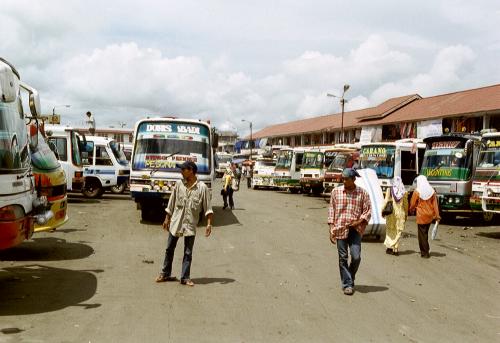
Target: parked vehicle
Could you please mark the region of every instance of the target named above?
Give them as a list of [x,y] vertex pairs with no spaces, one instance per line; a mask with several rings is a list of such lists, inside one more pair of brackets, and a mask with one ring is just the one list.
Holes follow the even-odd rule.
[[300,172],[303,160],[304,150],[300,148],[285,148],[277,152],[277,159],[273,176],[273,182],[276,187],[281,190],[287,190],[293,193],[299,192],[301,188],[300,181]]
[[86,197],[91,198],[100,197],[107,190],[117,194],[123,193],[127,185],[130,174],[130,165],[116,140],[105,137],[93,136],[86,136],[86,142],[83,149],[83,154],[85,185],[83,193]]
[[440,209],[443,219],[454,219],[457,214],[466,215],[470,215],[474,212],[470,204],[470,200],[472,189],[473,176],[475,171],[481,145],[480,136],[460,133],[453,133],[439,136],[429,137],[423,140],[426,144],[426,149],[423,164],[420,174],[426,176],[430,183],[436,191],[439,201]]
[[173,188],[178,180],[182,179],[181,172],[177,165],[189,160],[195,162],[198,168],[197,176],[198,180],[202,181],[211,189],[215,176],[215,153],[218,143],[218,135],[212,132],[210,123],[197,120],[162,117],[139,120],[135,125],[134,146],[132,157],[130,180],[130,186],[131,196],[141,210],[141,216],[143,220],[147,219],[151,213],[157,212],[161,213],[166,206]]
[[275,169],[276,163],[273,159],[267,158],[260,158],[256,160],[253,170],[253,176],[251,180],[251,185],[252,189],[263,188],[273,188],[275,187],[273,179],[273,174]]
[[481,140],[481,147],[476,169],[473,176],[472,193],[470,200],[471,209],[478,211],[482,211],[482,219],[486,222],[491,222],[500,212],[500,132],[483,133]]
[[29,127],[31,137],[31,141],[37,139],[37,144],[31,144],[31,161],[37,195],[46,197],[48,202],[48,207],[52,213],[52,217],[46,223],[42,224],[35,223],[35,232],[48,231],[53,230],[63,225],[68,221],[67,208],[67,198],[66,189],[67,185],[65,173],[61,165],[45,140],[44,133],[42,124],[38,128],[36,124],[32,124],[27,127]]
[[360,164],[360,168],[370,168],[375,170],[384,194],[387,188],[393,185],[395,176],[400,176],[407,190],[411,193],[414,188],[413,182],[418,175],[422,164],[426,146],[420,139],[404,139],[393,142],[368,143],[361,146]]
[[78,192],[82,192],[84,188],[84,181],[82,157],[82,149],[84,141],[84,136],[78,133],[77,129],[70,127],[66,127],[59,125],[45,125],[44,129],[47,136],[47,142],[54,147],[54,151],[58,160],[65,172],[67,183],[67,191]]
[[304,152],[303,163],[301,169],[300,183],[302,192],[307,194],[311,192],[317,195],[322,193],[323,189],[324,174],[325,168],[324,161],[325,159],[323,151],[314,149],[316,150],[308,150]]
[[328,167],[325,172],[324,178],[323,189],[324,187],[323,195],[330,195],[332,190],[336,187],[342,184],[342,171],[346,168],[357,168],[359,164],[359,157],[360,155],[359,150],[351,149],[342,149],[338,148],[335,152],[335,157]]
[[232,160],[233,156],[231,154],[223,153],[218,152],[220,153],[216,153],[216,177],[222,177],[227,169],[228,169]]
[[28,92],[30,110],[33,117],[37,118],[41,115],[40,104],[38,93],[35,89],[20,81],[19,72],[8,62],[0,57],[0,183],[1,187],[0,202],[0,250],[12,247],[31,237],[34,231],[35,220],[39,225],[44,225],[50,218],[51,212],[47,210],[47,202],[46,198],[38,196],[35,189],[35,184],[30,161],[30,148],[37,149],[37,139],[29,140],[26,124],[27,118],[24,113],[21,95],[21,88]]

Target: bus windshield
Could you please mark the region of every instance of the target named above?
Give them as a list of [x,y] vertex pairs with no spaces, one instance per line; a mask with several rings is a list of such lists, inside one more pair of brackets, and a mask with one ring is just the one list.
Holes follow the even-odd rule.
[[36,148],[31,151],[31,159],[33,166],[37,169],[45,171],[57,169],[60,165],[60,164],[56,157],[54,152],[49,147],[41,133],[38,130],[37,134],[38,138],[38,144]]
[[198,168],[198,174],[209,174],[211,167],[211,157],[210,136],[209,127],[200,124],[162,121],[160,122],[143,122],[138,126],[135,150],[132,163],[132,169],[136,170],[151,169],[174,172],[179,172],[177,165],[189,160],[195,162]]
[[466,153],[464,149],[427,149],[424,156],[424,160],[422,166],[421,174],[426,176],[430,180],[442,179],[455,180],[465,180],[469,178],[470,174],[470,169]]
[[323,166],[323,162],[324,154],[320,152],[306,152],[304,153],[303,162],[303,168],[322,168]]
[[28,148],[27,129],[22,115],[20,116],[17,102],[5,103],[0,101],[0,173],[7,173],[20,172],[30,167],[30,158]]
[[343,171],[343,169],[347,167],[352,167],[352,165],[350,166],[348,164],[351,160],[351,154],[342,153],[338,153],[335,157],[332,162],[328,167],[328,171]]
[[123,151],[120,149],[119,148],[118,144],[114,141],[110,141],[109,145],[113,153],[113,154],[120,165],[124,166],[128,166],[128,161]]
[[393,178],[394,174],[395,150],[395,146],[380,145],[363,146],[360,159],[361,163],[361,168],[369,168],[373,169],[376,173],[378,178],[385,179],[389,179]]
[[280,151],[279,153],[278,151],[278,156],[276,164],[276,169],[288,169],[291,167],[292,161],[292,151]]
[[485,168],[489,169],[500,168],[500,136],[496,136],[492,137],[484,138],[482,139],[483,147],[481,150],[478,161],[477,168]]

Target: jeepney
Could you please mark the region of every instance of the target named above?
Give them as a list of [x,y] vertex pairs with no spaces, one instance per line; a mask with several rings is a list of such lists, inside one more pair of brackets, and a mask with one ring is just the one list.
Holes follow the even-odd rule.
[[478,211],[482,211],[482,217],[485,222],[491,222],[500,212],[500,132],[482,133],[481,143],[481,147],[476,169],[473,176],[472,193],[470,200],[471,209]]
[[436,191],[439,201],[439,205],[443,219],[453,220],[457,214],[470,216],[474,211],[471,207],[470,200],[472,189],[473,176],[475,171],[481,144],[481,137],[476,135],[457,133],[452,133],[425,138],[426,148],[423,164],[420,174],[426,176],[430,184]]
[[274,188],[275,186],[273,180],[273,175],[275,168],[276,163],[273,159],[269,158],[258,158],[255,162],[253,169],[253,175],[251,181],[251,189],[266,188]]
[[304,152],[304,149],[300,148],[285,148],[277,152],[277,160],[273,175],[273,182],[276,187],[281,190],[289,191],[292,193],[297,193],[301,190],[300,179],[300,172],[302,164]]
[[403,139],[392,142],[368,143],[362,145],[360,153],[360,168],[370,168],[375,170],[383,192],[385,193],[388,187],[391,187],[396,176],[401,177],[407,191],[412,192],[414,188],[413,182],[418,175],[423,162],[426,145],[419,139]]

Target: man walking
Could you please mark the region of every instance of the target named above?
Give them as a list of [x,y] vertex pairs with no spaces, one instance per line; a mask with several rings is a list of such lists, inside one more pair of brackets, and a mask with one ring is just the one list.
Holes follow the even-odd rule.
[[211,235],[211,223],[213,215],[209,190],[207,186],[196,178],[197,167],[194,162],[188,161],[180,165],[183,180],[177,182],[169,200],[168,206],[166,209],[167,214],[162,228],[169,231],[163,266],[161,273],[156,279],[156,282],[175,281],[178,279],[171,275],[173,258],[177,242],[180,237],[184,236],[184,255],[182,264],[181,279],[181,284],[189,286],[194,286],[194,282],[190,279],[190,271],[196,230],[201,210],[207,218],[207,225],[205,233],[206,238]]
[[[354,284],[355,276],[360,264],[361,258],[361,242],[362,236],[371,216],[371,206],[368,193],[363,189],[355,185],[355,178],[360,175],[352,168],[345,168],[342,173],[343,186],[337,187],[332,191],[331,196],[328,217],[328,222],[330,229],[330,239],[333,244],[337,244],[339,259],[339,265],[342,288],[345,295],[352,295],[354,292]],[[348,248],[350,252],[352,262],[348,265]]]

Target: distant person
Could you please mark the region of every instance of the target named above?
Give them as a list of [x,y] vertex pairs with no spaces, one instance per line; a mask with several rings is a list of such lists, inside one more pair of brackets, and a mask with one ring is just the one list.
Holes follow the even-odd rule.
[[237,182],[237,186],[234,186],[233,184],[233,188],[236,192],[239,188],[240,182],[242,174],[240,166],[237,164],[232,164],[233,168],[232,170],[233,170],[234,175]]
[[413,193],[410,203],[410,210],[411,214],[416,209],[416,221],[418,228],[418,239],[421,257],[426,258],[430,258],[430,250],[428,240],[428,233],[430,225],[434,220],[439,221],[441,220],[439,213],[439,210],[436,193],[425,176],[421,175],[416,178],[417,185],[416,189]]
[[211,223],[213,215],[209,189],[202,181],[198,181],[196,175],[197,171],[197,167],[195,163],[191,161],[186,161],[180,166],[183,179],[177,182],[173,190],[166,209],[167,214],[162,228],[169,231],[163,266],[161,273],[156,279],[156,282],[174,281],[178,278],[171,276],[173,258],[177,242],[180,237],[184,237],[184,255],[183,259],[180,283],[189,286],[194,286],[194,282],[190,279],[190,272],[192,259],[192,255],[197,225],[202,212],[207,218],[207,224],[205,232],[206,237],[210,236],[212,227]]
[[87,118],[86,122],[88,126],[89,131],[93,136],[95,133],[95,127],[96,129],[95,121],[94,117],[90,111],[87,111],[86,114]]
[[254,166],[251,165],[247,166],[248,170],[247,179],[247,188],[251,188],[251,186],[253,175],[253,167]]
[[228,198],[229,200],[229,205],[231,209],[234,209],[234,204],[233,195],[234,191],[232,186],[235,179],[234,174],[231,168],[229,166],[225,172],[222,179],[223,185],[221,192],[223,199],[224,204],[222,209],[226,209],[228,206]]
[[385,217],[386,221],[386,235],[384,243],[386,247],[386,253],[398,256],[399,254],[399,245],[403,230],[404,231],[408,213],[408,195],[401,178],[402,177],[396,176],[394,180],[393,186],[388,188],[386,192],[384,207],[390,201],[392,201],[393,207],[393,212]]
[[[352,295],[354,292],[354,284],[356,273],[359,267],[361,259],[361,239],[367,225],[371,217],[371,205],[368,193],[362,188],[355,185],[355,178],[360,175],[352,168],[345,168],[342,173],[343,186],[335,187],[331,194],[328,216],[328,222],[330,229],[330,241],[337,245],[339,260],[339,265],[342,289],[345,295]],[[348,250],[350,250],[351,259],[351,263],[348,265]]]

